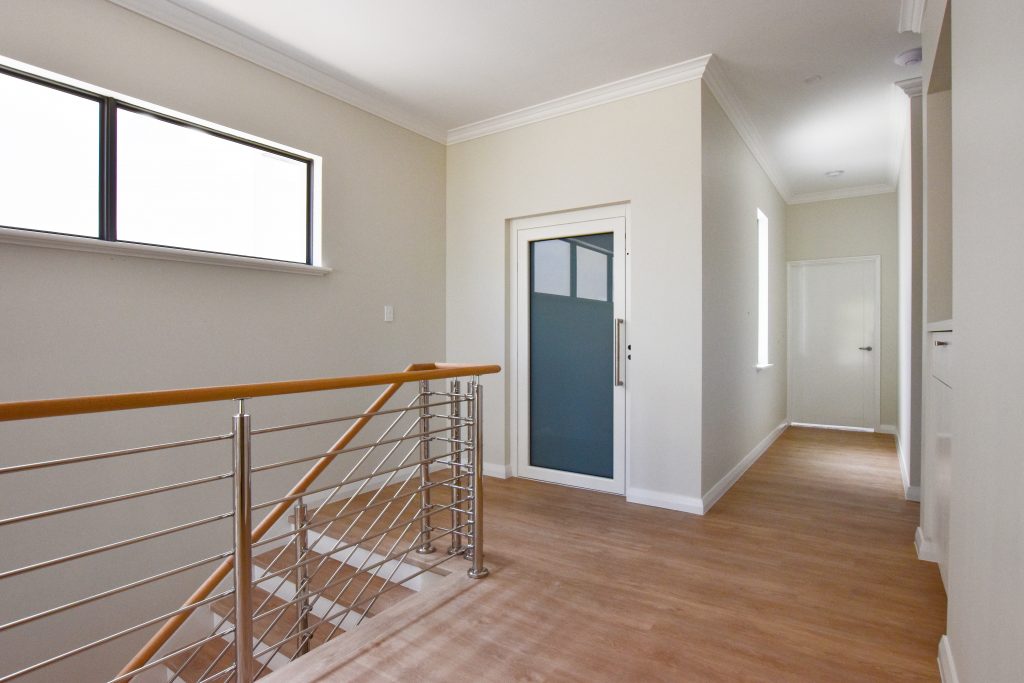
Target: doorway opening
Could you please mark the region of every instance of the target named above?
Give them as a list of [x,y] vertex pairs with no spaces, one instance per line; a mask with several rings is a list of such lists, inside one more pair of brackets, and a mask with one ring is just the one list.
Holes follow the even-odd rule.
[[879,429],[880,391],[880,257],[868,256],[791,262],[787,263],[789,300],[788,360],[789,376],[789,417],[791,424],[870,431]]
[[626,207],[620,205],[513,220],[510,226],[514,263],[512,271],[514,399],[511,409],[515,476],[624,495],[625,491],[625,433],[627,340],[626,335]]

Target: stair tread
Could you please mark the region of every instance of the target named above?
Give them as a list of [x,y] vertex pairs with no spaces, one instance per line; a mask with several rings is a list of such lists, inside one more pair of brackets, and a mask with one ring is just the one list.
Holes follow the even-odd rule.
[[[209,669],[208,677],[234,665],[234,647],[233,642],[222,638],[216,638],[202,645],[194,657],[189,661],[192,651],[177,655],[166,662],[166,666],[172,673],[188,661],[188,665],[184,666],[176,679],[188,683],[196,683],[201,680],[205,672]],[[226,680],[225,676],[217,680]]]
[[[322,591],[322,597],[341,605],[350,606],[359,601],[353,610],[371,617],[412,595],[414,591],[404,586],[387,581],[384,577],[372,576],[372,572],[359,572],[357,567],[342,563],[338,560],[310,550],[310,556],[320,558],[308,565],[310,592]],[[272,549],[253,558],[254,564],[268,571],[280,571],[295,563],[294,544],[290,544],[282,554],[279,549]],[[371,600],[373,595],[384,588],[388,588],[375,600]],[[275,585],[280,578],[268,580],[267,584]],[[331,612],[340,612],[340,608],[332,608]],[[288,578],[294,582],[294,573],[292,573]],[[343,551],[338,554],[344,557],[348,551]]]
[[[340,514],[347,503],[346,516],[336,521],[326,529],[325,537],[350,543],[355,542],[367,535],[375,534],[392,525],[398,528],[360,543],[360,547],[370,550],[377,545],[376,552],[382,555],[395,553],[413,547],[416,543],[419,520],[414,521],[412,527],[403,535],[404,523],[414,519],[420,512],[419,504],[416,498],[403,512],[399,512],[409,499],[402,498],[388,506],[383,505],[368,510],[362,514],[348,514],[363,506],[379,503],[398,492],[399,484],[388,485],[374,500],[377,491],[362,492],[353,499],[342,499],[326,504],[313,519],[313,523],[326,521]],[[405,563],[418,568],[426,568],[441,558],[441,553],[447,552],[450,540],[446,537],[434,542],[437,552],[423,556],[412,552],[405,556]],[[438,506],[450,505],[452,489],[443,486],[431,489],[431,503]],[[432,526],[448,528],[451,522],[450,511],[445,510],[426,517]],[[447,480],[451,475],[447,472],[432,473],[432,480]],[[415,489],[414,482],[410,482],[401,493],[407,493]],[[442,575],[448,574],[448,570],[437,567],[430,570]],[[317,534],[325,527],[318,527],[311,532]],[[435,532],[433,536],[439,536],[441,532]]]
[[[289,658],[293,658],[298,649],[295,635],[288,637],[297,617],[296,606],[288,606],[283,610],[284,614],[274,623],[275,618],[280,614],[280,610],[254,619],[253,636],[262,642],[256,652],[283,640],[279,652]],[[253,611],[258,610],[262,614],[286,604],[285,600],[276,596],[272,596],[266,591],[258,587],[253,587]],[[234,596],[229,596],[212,603],[213,612],[221,616],[228,616],[229,620],[234,624]],[[327,624],[322,624],[312,631],[310,642],[310,649],[323,645],[334,626]],[[316,623],[320,618],[315,615],[310,615],[310,624]],[[336,637],[344,632],[340,627],[331,637]],[[263,633],[269,628],[269,632],[263,637]],[[260,609],[265,600],[266,604]]]

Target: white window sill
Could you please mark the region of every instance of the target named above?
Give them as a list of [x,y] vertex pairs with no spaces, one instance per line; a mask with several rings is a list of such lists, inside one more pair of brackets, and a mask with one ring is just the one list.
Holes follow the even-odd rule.
[[774,364],[770,363],[766,364],[759,364],[755,365],[755,369],[758,371],[764,370],[769,368],[774,367]]
[[333,272],[327,267],[249,257],[124,242],[105,241],[92,238],[7,228],[0,228],[0,243],[88,252],[124,256],[196,263],[320,276]]

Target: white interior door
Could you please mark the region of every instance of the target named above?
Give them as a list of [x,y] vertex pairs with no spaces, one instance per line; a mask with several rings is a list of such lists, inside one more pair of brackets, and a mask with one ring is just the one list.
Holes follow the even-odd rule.
[[788,264],[789,286],[789,414],[792,423],[874,430],[879,424],[880,345],[879,340],[879,257],[861,257],[855,258],[792,262]]
[[588,213],[526,219],[513,223],[516,254],[515,306],[516,310],[516,382],[515,441],[517,476],[619,494],[625,493],[625,376],[626,366],[625,311],[625,215],[581,221]]

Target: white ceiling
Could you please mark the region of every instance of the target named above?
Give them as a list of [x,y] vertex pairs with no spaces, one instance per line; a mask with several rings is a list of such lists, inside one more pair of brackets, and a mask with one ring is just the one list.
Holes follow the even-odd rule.
[[[137,0],[113,0],[155,18],[176,17],[177,26],[196,35],[207,34],[229,50],[241,39],[265,55],[285,55],[283,73],[303,68],[319,81],[331,81],[343,98],[441,140],[446,131],[710,53],[716,55],[721,72],[754,130],[753,136],[784,194],[792,200],[816,193],[865,191],[893,184],[900,134],[893,82],[921,75],[919,67],[900,68],[892,61],[898,52],[921,45],[918,34],[898,33],[901,0],[431,0]],[[832,180],[823,174],[837,168],[846,172]],[[203,20],[215,22],[204,30],[190,30]],[[804,80],[816,74],[822,78],[809,86]]]

